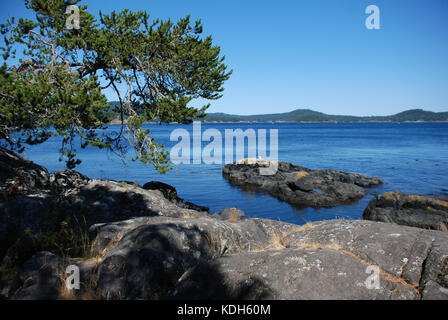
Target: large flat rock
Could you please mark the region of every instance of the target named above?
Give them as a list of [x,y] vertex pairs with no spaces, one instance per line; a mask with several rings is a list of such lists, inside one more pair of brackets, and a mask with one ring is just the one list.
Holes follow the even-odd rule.
[[[218,298],[281,299],[448,299],[447,291],[448,281],[447,269],[448,253],[448,238],[445,233],[375,222],[334,220],[314,224],[276,236],[278,248],[235,254],[213,260],[209,265],[200,265],[183,276],[179,284],[176,294],[178,298],[194,297],[199,298],[212,298],[214,289],[221,294]],[[373,270],[378,270],[378,282],[371,278]],[[208,270],[216,270],[211,277]]]
[[[95,283],[93,289],[99,299],[382,299],[402,299],[406,300],[431,299],[448,299],[448,233],[386,223],[367,221],[333,220],[300,226],[264,219],[249,219],[233,223],[211,218],[180,218],[159,216],[155,217],[141,217],[118,222],[93,225],[91,231],[94,246],[93,259],[95,264],[87,278],[80,279],[85,283]],[[24,293],[18,290],[17,297],[29,296],[29,290]]]

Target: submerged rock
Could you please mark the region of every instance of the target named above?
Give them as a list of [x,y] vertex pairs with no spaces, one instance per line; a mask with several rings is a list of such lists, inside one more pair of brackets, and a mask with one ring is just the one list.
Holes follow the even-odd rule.
[[331,207],[354,202],[365,196],[365,188],[381,185],[383,181],[379,178],[333,170],[313,170],[285,162],[278,162],[278,168],[274,175],[260,175],[260,169],[266,168],[266,162],[256,161],[254,162],[239,162],[225,165],[223,169],[223,176],[228,179],[230,183],[241,187],[244,189],[253,189],[266,191],[279,199],[290,203],[298,207],[311,207],[315,208],[324,207]]
[[363,214],[363,218],[367,220],[379,221],[411,226],[426,229],[438,230],[448,232],[448,201],[442,200],[434,197],[419,195],[406,194],[400,191],[390,192],[379,195],[373,198],[368,205]]

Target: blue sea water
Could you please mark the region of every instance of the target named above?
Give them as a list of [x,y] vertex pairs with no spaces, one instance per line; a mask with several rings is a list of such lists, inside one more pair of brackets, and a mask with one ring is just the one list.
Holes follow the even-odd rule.
[[[385,185],[367,190],[366,196],[355,204],[321,209],[297,209],[263,192],[249,192],[230,185],[228,181],[222,177],[222,164],[181,164],[165,175],[159,175],[151,166],[131,161],[132,153],[125,161],[117,156],[94,148],[78,149],[79,157],[84,161],[75,169],[93,178],[133,181],[143,184],[152,180],[162,181],[176,187],[180,197],[197,204],[209,207],[213,213],[228,207],[237,207],[244,211],[248,217],[266,218],[301,224],[306,222],[339,218],[352,219],[360,219],[367,204],[374,195],[389,191],[400,190],[405,192],[429,195],[448,195],[448,123],[232,123],[202,123],[202,132],[210,128],[218,129],[224,135],[224,129],[267,129],[278,129],[278,156],[280,161],[286,161],[314,169],[333,169],[381,177]],[[56,137],[41,145],[28,147],[24,153],[25,157],[47,167],[49,171],[57,171],[65,168],[64,162],[58,162],[61,139]],[[170,135],[176,128],[182,128],[192,132],[192,125],[164,125],[146,124],[151,134],[169,150],[178,141],[170,141]],[[119,131],[119,126],[108,126],[109,131]],[[201,146],[208,145],[204,141]]]

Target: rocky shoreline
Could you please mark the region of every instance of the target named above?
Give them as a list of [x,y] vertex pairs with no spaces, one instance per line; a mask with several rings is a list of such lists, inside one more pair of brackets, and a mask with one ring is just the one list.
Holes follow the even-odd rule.
[[[72,169],[50,174],[45,168],[0,148],[0,251],[2,263],[0,269],[2,297],[9,299],[310,299],[448,299],[448,232],[405,226],[399,218],[385,222],[361,220],[334,220],[309,223],[303,226],[265,219],[244,219],[244,213],[234,207],[211,215],[206,208],[189,203],[178,197],[174,188],[154,181],[142,187],[135,183],[90,179]],[[330,179],[339,187],[341,183],[350,184],[342,189],[354,191],[379,183],[379,179],[333,171],[315,172],[305,168],[291,165],[287,169],[306,173],[314,179],[302,181],[305,186],[316,188],[316,178],[325,182],[321,186],[331,190]],[[63,280],[67,277],[65,270],[70,264],[80,269],[81,289],[68,290]],[[373,288],[369,281],[372,270],[378,270],[378,277]],[[332,204],[346,197],[333,198],[327,194],[325,204]],[[432,203],[430,207],[443,212],[444,205]],[[381,206],[372,204],[370,211]],[[283,169],[279,173],[287,175]]]

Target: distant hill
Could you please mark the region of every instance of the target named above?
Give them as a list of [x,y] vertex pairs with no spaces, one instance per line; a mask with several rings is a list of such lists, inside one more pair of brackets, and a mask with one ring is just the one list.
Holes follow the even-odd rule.
[[[283,113],[264,114],[254,115],[237,115],[222,113],[208,113],[205,117],[197,120],[208,122],[369,122],[404,122],[409,121],[413,122],[420,121],[448,121],[448,112],[441,112],[437,113],[420,109],[413,109],[388,116],[374,116],[364,117],[345,115],[330,115],[312,110],[308,109],[297,109],[292,111]],[[115,120],[119,119],[119,101],[109,101],[110,108],[104,111],[107,116]]]
[[208,113],[204,120],[207,121],[251,121],[255,122],[278,121],[294,121],[294,119],[306,116],[311,117],[309,116],[317,117],[322,116],[326,116],[325,114],[311,110],[307,109],[298,109],[293,111],[284,113],[267,114],[253,115],[244,116],[238,115],[233,115],[222,113]]
[[248,116],[234,115],[222,113],[209,113],[202,121],[217,122],[272,122],[280,121],[303,122],[350,122],[381,121],[388,122],[425,121],[448,121],[448,112],[441,112],[437,113],[420,109],[412,109],[389,116],[372,116],[366,117],[339,115],[330,115],[308,109],[297,109],[291,112],[271,114],[249,115]]

